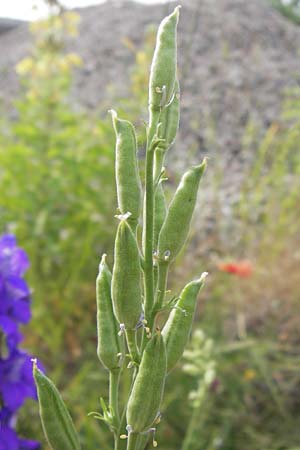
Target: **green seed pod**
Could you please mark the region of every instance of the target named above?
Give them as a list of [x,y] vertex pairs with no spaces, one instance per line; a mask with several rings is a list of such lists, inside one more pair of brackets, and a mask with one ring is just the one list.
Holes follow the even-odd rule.
[[158,30],[156,45],[150,72],[149,89],[149,103],[150,109],[157,110],[169,103],[173,95],[177,68],[177,26],[179,15],[179,7],[176,7],[173,13],[166,17],[161,23]]
[[160,144],[160,147],[166,150],[174,143],[178,129],[179,125],[180,113],[180,92],[179,83],[177,79],[175,83],[174,93],[174,97],[170,104],[162,110],[160,118],[161,125],[159,129],[158,137],[165,140],[164,144]]
[[166,344],[167,362],[167,371],[172,370],[182,355],[190,334],[197,303],[197,296],[204,283],[204,280],[208,273],[204,272],[199,280],[193,281],[186,285],[182,291],[176,306],[171,312],[169,317],[163,329],[162,334]]
[[164,341],[160,332],[157,332],[147,344],[143,354],[139,370],[130,395],[127,408],[127,424],[131,426],[133,432],[138,433],[148,430],[154,422],[158,414],[163,394],[166,374],[166,351]]
[[161,184],[159,184],[156,191],[154,201],[154,238],[153,236],[154,242],[154,249],[158,249],[157,248],[158,237],[162,226],[166,216],[167,210],[165,197],[163,189]]
[[111,114],[116,136],[116,155],[115,168],[118,204],[121,214],[125,214],[129,211],[131,215],[128,221],[133,230],[134,230],[138,222],[141,210],[141,184],[138,167],[137,156],[137,148],[136,137],[133,125],[128,121],[119,119],[115,111],[111,110]]
[[116,320],[114,316],[111,295],[111,274],[106,262],[106,256],[105,253],[102,257],[99,267],[99,273],[96,282],[97,319],[97,329],[98,339],[97,354],[101,362],[106,369],[110,370],[119,369],[119,364],[118,353],[120,352],[120,348],[118,340],[118,328]]
[[52,450],[80,450],[81,448],[78,436],[71,417],[57,389],[50,379],[47,377],[37,368],[36,361],[34,361],[33,370],[33,375],[37,389],[41,420],[42,422],[43,430],[49,445]]
[[204,160],[202,164],[191,168],[184,174],[169,207],[166,218],[160,232],[158,244],[158,257],[162,262],[165,258],[169,263],[174,259],[181,249],[187,238],[191,220],[197,198],[197,194],[200,180],[206,166],[206,160]]
[[135,237],[126,220],[122,217],[119,225],[115,241],[114,264],[112,279],[112,296],[114,313],[120,324],[124,324],[126,330],[134,330],[140,318],[141,312],[141,299],[142,295],[140,282],[141,272],[139,251]]

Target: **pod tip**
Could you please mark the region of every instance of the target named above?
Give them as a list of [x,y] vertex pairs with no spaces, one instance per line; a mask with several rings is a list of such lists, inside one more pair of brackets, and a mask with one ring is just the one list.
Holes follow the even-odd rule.
[[179,16],[181,7],[183,6],[179,5],[175,7],[173,14],[176,16],[177,22],[178,23]]
[[204,282],[204,281],[208,275],[208,272],[203,272],[200,277],[199,280],[199,282]]
[[206,157],[204,157],[201,166],[202,164],[205,168],[207,165],[208,159],[207,155]]
[[107,254],[105,253],[104,253],[101,258],[101,260],[99,266],[99,273],[103,267],[106,263]]
[[31,358],[31,362],[33,363],[33,368],[37,368],[37,358]]
[[32,366],[33,376],[35,376],[37,372],[38,369],[37,364],[37,358],[31,358]]
[[117,114],[115,110],[111,109],[109,109],[108,111],[109,115],[110,113],[112,117],[115,118],[117,117]]

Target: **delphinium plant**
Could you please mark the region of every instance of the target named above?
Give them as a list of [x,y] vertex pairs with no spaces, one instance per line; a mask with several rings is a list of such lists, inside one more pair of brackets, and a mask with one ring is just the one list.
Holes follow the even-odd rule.
[[[181,250],[187,238],[193,212],[196,202],[199,183],[206,165],[206,161],[189,169],[184,175],[170,204],[166,205],[163,186],[165,178],[164,160],[167,152],[174,142],[179,122],[179,85],[177,77],[177,46],[176,37],[179,12],[179,6],[160,25],[150,73],[149,90],[149,122],[147,128],[147,138],[145,168],[144,201],[142,209],[142,190],[138,166],[136,137],[133,125],[129,122],[119,118],[115,111],[111,111],[113,125],[116,135],[116,163],[115,168],[119,214],[115,217],[119,220],[115,242],[113,270],[111,274],[104,254],[101,261],[96,285],[97,291],[98,357],[109,373],[109,396],[108,405],[101,399],[102,412],[92,414],[107,423],[114,435],[115,449],[143,450],[150,438],[156,448],[155,431],[161,416],[160,410],[166,378],[182,355],[190,333],[198,294],[203,284],[206,272],[200,278],[187,284],[178,297],[166,298],[169,267]],[[34,375],[37,385],[42,423],[49,444],[53,450],[80,450],[80,441],[71,418],[61,397],[54,385],[34,364]],[[118,395],[121,380],[126,371],[131,371],[132,381],[125,404],[121,405]],[[169,316],[163,326],[160,318],[163,312]],[[140,226],[141,214],[144,225]]]
[[212,339],[206,337],[202,330],[198,329],[193,334],[189,348],[185,350],[184,355],[185,363],[183,366],[183,371],[197,379],[197,385],[196,389],[192,390],[189,395],[190,405],[192,409],[192,414],[190,419],[182,446],[182,450],[198,450],[201,448],[209,448],[207,443],[203,442],[203,428],[205,425],[205,415],[209,410],[208,405],[210,402],[210,396],[219,383],[216,377],[216,362],[214,352],[214,343]]
[[23,276],[29,265],[26,253],[16,245],[16,238],[12,235],[2,235],[0,239],[0,450],[35,450],[41,447],[37,441],[26,440],[19,437],[15,429],[18,411],[27,398],[36,398],[36,390],[32,374],[30,356],[18,347],[23,338],[18,326],[27,323],[30,319],[30,292]]

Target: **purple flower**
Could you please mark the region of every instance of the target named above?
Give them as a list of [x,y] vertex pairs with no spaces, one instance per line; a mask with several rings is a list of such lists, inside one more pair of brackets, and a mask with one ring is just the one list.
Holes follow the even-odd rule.
[[30,319],[30,291],[23,276],[29,266],[29,262],[26,253],[21,249],[17,247],[16,240],[13,235],[5,235],[0,238],[0,362],[0,450],[36,450],[41,446],[38,442],[26,440],[19,438],[14,428],[16,421],[16,414],[27,398],[36,398],[36,391],[32,373],[31,356],[17,347],[23,338],[19,328],[20,324],[26,324]]
[[27,256],[23,249],[18,248],[16,244],[16,238],[12,235],[3,235],[0,239],[0,271],[3,276],[11,276],[22,277],[28,268],[29,266],[29,261]]

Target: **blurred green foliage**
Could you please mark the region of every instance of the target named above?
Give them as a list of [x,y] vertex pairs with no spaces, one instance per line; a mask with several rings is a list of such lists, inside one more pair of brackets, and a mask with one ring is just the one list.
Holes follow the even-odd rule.
[[[254,157],[244,171],[243,181],[228,212],[220,209],[214,234],[196,250],[198,254],[210,255],[209,261],[210,285],[204,295],[207,301],[200,308],[201,318],[200,323],[206,334],[214,340],[217,377],[206,403],[198,414],[199,426],[194,437],[195,446],[189,450],[216,449],[228,450],[239,449],[292,450],[300,447],[299,427],[300,353],[299,349],[300,335],[299,329],[300,231],[300,154],[299,150],[300,126],[300,92],[298,88],[287,92],[281,116],[266,132],[263,140],[259,140],[259,130],[251,122],[246,128],[242,151]],[[247,276],[221,271],[225,261],[231,262],[238,267],[246,259],[252,269]],[[184,430],[188,425],[190,416],[182,413],[175,419],[179,431],[173,436],[174,442],[184,438]],[[217,191],[216,198],[221,193],[222,175],[214,165]],[[182,411],[175,401],[170,404],[170,410]],[[192,270],[197,273],[203,269],[203,260],[200,267],[196,265]],[[182,383],[188,386],[188,381],[181,376]],[[183,398],[187,395],[187,387],[181,394]],[[222,204],[221,198],[216,203]]]
[[[72,13],[66,13],[61,16],[52,16],[48,21],[35,23],[31,26],[34,39],[34,45],[31,55],[18,64],[17,69],[23,89],[15,105],[16,119],[3,118],[1,122],[0,145],[0,230],[13,230],[28,253],[31,263],[29,282],[33,290],[33,319],[30,332],[27,332],[26,346],[41,359],[58,384],[69,387],[77,404],[74,409],[80,415],[86,415],[89,402],[79,402],[83,409],[78,408],[78,398],[87,394],[79,389],[88,359],[96,360],[92,373],[97,373],[95,346],[95,320],[94,285],[100,253],[112,244],[114,205],[114,139],[109,121],[99,119],[97,115],[80,109],[70,101],[70,93],[74,69],[82,63],[76,54],[68,53],[65,48],[65,39],[76,35],[78,16]],[[39,429],[39,421],[29,420],[24,423],[34,426]],[[24,411],[27,419],[31,417],[31,408]],[[24,429],[24,433],[29,437],[30,433]]]
[[293,22],[298,25],[300,24],[300,1],[298,0],[268,0],[270,1],[272,6],[278,10],[282,15]]
[[[60,354],[63,362],[79,355],[82,349],[80,335],[86,336],[86,327],[90,327],[91,315],[94,309],[89,303],[93,295],[89,292],[92,288],[100,252],[111,243],[112,231],[111,223],[114,211],[113,164],[113,138],[109,123],[75,107],[69,99],[74,68],[82,63],[76,54],[66,53],[64,39],[75,34],[78,17],[73,13],[66,13],[62,16],[52,16],[48,21],[35,23],[31,26],[35,44],[31,55],[18,64],[17,69],[22,85],[22,93],[15,105],[17,117],[9,122],[7,118],[1,122],[0,148],[1,230],[9,229],[15,232],[29,254],[31,265],[29,280],[34,291],[34,320],[32,324],[35,339],[39,339],[39,350],[46,351],[50,367],[54,364],[54,355]],[[75,326],[81,323],[75,334]]]

